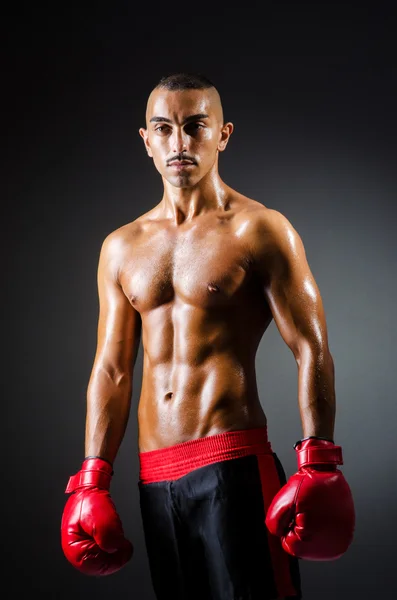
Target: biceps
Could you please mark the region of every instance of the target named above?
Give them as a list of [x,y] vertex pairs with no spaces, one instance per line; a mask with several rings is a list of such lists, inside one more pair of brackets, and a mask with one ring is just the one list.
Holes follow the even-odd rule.
[[326,323],[322,299],[317,285],[308,267],[295,268],[291,266],[284,270],[283,276],[272,279],[265,292],[271,310],[276,324],[282,337],[296,357],[306,348],[316,352],[323,352],[328,345]]
[[141,331],[141,321],[139,313],[132,307],[122,290],[116,283],[100,294],[100,304],[97,337],[97,348],[95,362],[97,367],[105,370],[111,376],[130,374],[134,364],[139,344]]

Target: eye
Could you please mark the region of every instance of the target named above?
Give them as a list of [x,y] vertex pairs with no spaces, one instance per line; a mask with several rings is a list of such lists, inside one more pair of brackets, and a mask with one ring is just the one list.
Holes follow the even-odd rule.
[[166,125],[160,125],[156,127],[155,126],[155,131],[161,133],[165,132],[165,131],[170,128]]
[[196,134],[199,130],[204,128],[204,125],[200,123],[196,122],[192,122],[192,123],[187,124],[185,128],[186,132],[190,135],[192,135]]

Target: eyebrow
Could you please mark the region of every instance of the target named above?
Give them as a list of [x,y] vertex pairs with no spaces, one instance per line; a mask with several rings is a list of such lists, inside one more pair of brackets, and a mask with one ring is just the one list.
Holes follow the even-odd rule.
[[[199,113],[197,114],[191,115],[189,116],[184,119],[183,124],[193,121],[208,118],[208,114],[204,113]],[[165,122],[170,123],[174,122],[171,119],[160,116],[155,116],[150,119],[150,122]]]

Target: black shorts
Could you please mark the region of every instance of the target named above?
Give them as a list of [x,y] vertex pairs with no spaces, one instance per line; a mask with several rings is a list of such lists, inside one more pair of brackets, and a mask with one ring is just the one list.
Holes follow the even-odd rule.
[[197,439],[163,449],[140,453],[140,476],[139,481],[140,503],[145,540],[153,586],[157,600],[274,600],[284,598],[295,600],[301,599],[301,586],[298,559],[283,551],[280,539],[269,532],[264,522],[267,509],[274,495],[286,481],[284,469],[268,441],[266,427],[225,433]]

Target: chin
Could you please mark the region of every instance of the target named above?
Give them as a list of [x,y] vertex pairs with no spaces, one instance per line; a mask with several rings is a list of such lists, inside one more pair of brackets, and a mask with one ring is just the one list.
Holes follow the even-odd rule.
[[175,176],[168,178],[167,179],[169,183],[173,186],[177,188],[190,188],[194,186],[198,183],[199,179],[200,178],[184,175],[178,175],[180,176]]

